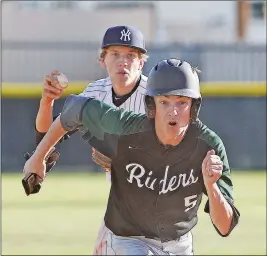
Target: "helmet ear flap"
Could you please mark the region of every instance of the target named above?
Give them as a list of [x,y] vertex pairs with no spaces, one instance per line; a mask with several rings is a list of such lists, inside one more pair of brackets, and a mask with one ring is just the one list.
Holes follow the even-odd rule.
[[202,99],[200,98],[198,99],[193,99],[191,109],[191,114],[190,112],[191,118],[192,120],[196,120],[198,117],[201,105]]
[[155,111],[156,109],[154,99],[153,97],[146,95],[144,99],[145,101],[145,108],[147,109],[145,109],[147,117],[150,119],[154,119],[155,117]]

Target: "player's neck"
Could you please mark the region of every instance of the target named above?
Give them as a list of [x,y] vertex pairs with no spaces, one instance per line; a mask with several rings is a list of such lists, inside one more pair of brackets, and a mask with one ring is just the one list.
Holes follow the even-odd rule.
[[156,129],[156,135],[158,139],[158,141],[162,144],[166,146],[176,146],[182,141],[185,136],[186,133],[188,129],[188,125],[187,127],[182,128],[176,136],[169,136],[169,134],[162,133],[161,131]]
[[138,82],[139,77],[136,77],[136,78],[131,84],[127,85],[119,85],[113,84],[113,89],[115,93],[116,96],[123,96],[127,94],[128,94],[133,91],[135,87],[137,82]]

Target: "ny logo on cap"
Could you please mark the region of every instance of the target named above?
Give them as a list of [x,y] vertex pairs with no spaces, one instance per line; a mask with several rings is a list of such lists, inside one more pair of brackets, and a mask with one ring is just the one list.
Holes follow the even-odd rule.
[[130,37],[131,33],[128,28],[126,32],[124,28],[121,32],[121,35],[120,40],[126,41],[130,41],[131,40]]

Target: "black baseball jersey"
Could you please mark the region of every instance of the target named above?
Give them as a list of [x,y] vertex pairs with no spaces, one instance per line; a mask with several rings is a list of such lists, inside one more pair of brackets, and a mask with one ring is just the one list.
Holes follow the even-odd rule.
[[[79,127],[84,134],[84,139],[101,152],[112,159],[111,176],[111,188],[105,218],[105,225],[118,236],[145,236],[151,238],[157,238],[163,241],[174,240],[191,230],[197,224],[197,212],[204,192],[206,193],[201,169],[203,160],[209,150],[214,149],[223,162],[224,166],[222,176],[217,182],[219,188],[233,209],[234,215],[230,232],[237,223],[239,214],[234,206],[232,193],[233,187],[230,175],[230,170],[224,145],[219,136],[198,120],[191,124],[183,140],[176,146],[165,146],[159,142],[155,133],[154,121],[148,119],[146,115],[115,109],[97,100],[74,95],[67,98],[61,116],[61,123],[64,128],[69,131]],[[97,146],[99,141],[102,146],[104,141],[105,148]],[[208,213],[208,202],[206,209]]]

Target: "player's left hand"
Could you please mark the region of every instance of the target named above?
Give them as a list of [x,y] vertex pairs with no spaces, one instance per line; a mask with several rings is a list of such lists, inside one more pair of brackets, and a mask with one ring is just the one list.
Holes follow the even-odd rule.
[[223,168],[223,163],[220,158],[220,157],[215,154],[215,150],[211,150],[207,152],[206,156],[203,161],[202,166],[202,173],[203,175],[204,183],[206,187],[212,185],[217,182],[217,180],[221,177]]

